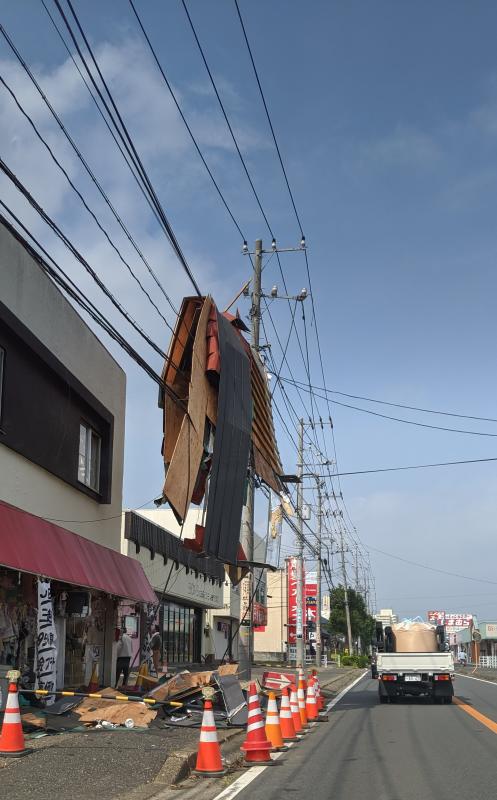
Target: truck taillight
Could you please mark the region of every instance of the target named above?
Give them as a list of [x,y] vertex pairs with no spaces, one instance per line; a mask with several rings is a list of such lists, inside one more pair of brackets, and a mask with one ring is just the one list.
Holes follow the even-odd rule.
[[384,681],[396,681],[397,679],[397,675],[391,674],[383,674],[380,678]]
[[433,676],[435,681],[449,681],[452,679],[451,678],[450,674],[436,674]]

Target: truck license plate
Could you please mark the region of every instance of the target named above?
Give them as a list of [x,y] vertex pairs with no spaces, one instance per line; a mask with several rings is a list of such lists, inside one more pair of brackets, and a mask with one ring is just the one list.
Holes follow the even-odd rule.
[[409,675],[405,675],[403,679],[407,682],[416,682],[421,681],[421,675],[411,674]]

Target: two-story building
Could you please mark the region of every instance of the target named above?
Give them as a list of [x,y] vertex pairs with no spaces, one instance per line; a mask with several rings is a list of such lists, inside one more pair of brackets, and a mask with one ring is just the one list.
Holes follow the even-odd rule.
[[0,666],[21,668],[28,684],[38,680],[38,685],[77,686],[88,684],[92,674],[101,682],[111,683],[118,608],[120,597],[138,603],[155,601],[155,596],[139,562],[120,553],[126,380],[123,370],[43,270],[43,260],[2,217],[0,221]]

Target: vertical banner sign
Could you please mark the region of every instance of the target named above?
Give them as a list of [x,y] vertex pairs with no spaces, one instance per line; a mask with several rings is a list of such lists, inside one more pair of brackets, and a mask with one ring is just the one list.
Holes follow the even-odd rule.
[[250,576],[246,576],[241,582],[240,587],[241,591],[240,602],[240,623],[241,627],[251,628],[251,622],[250,605],[251,597],[251,581]]
[[305,602],[307,633],[307,641],[317,640],[316,634],[317,610],[317,574],[313,572],[314,573],[308,573],[305,579]]
[[[56,684],[57,637],[55,627],[53,605],[50,582],[38,579],[38,604],[37,623],[36,656],[35,664],[36,678],[35,688],[55,692]],[[46,704],[50,705],[55,702],[55,696],[49,695],[46,699]]]
[[287,602],[288,609],[287,628],[287,639],[289,645],[295,645],[296,641],[297,606],[297,567],[295,558],[290,558],[286,560],[287,572],[287,579],[288,595]]

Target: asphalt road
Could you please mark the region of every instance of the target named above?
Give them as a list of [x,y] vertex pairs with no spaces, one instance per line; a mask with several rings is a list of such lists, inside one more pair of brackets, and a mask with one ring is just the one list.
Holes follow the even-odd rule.
[[458,676],[455,685],[457,697],[485,718],[477,720],[460,705],[429,705],[424,700],[404,699],[393,705],[379,705],[377,698],[377,682],[365,677],[330,711],[330,722],[323,723],[285,756],[282,765],[268,768],[236,796],[244,800],[279,800],[285,797],[297,800],[358,800],[362,798],[381,800],[469,800],[495,796],[497,782],[497,686]]

